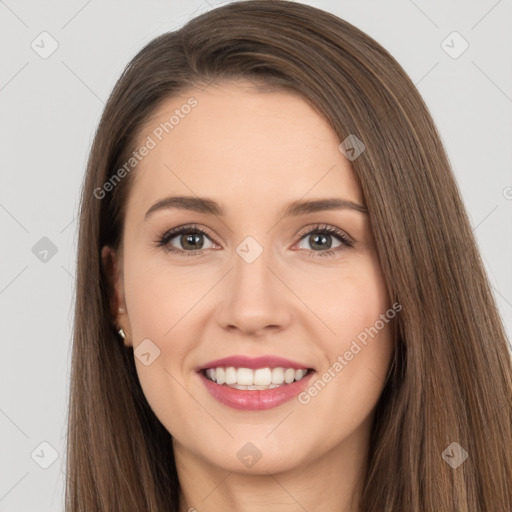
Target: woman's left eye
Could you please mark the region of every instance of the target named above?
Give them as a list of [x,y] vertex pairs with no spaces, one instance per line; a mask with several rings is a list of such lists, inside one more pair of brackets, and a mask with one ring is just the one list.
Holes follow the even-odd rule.
[[[328,250],[321,251],[315,250],[310,250],[308,255],[313,257],[320,256],[332,256],[337,252],[346,248],[353,247],[353,241],[348,235],[339,229],[328,225],[324,225],[320,226],[317,226],[301,236],[301,241],[304,240],[312,246],[328,248]],[[332,249],[332,239],[334,238],[338,240],[339,244]]]
[[[204,249],[213,248],[211,247],[204,247],[203,240],[205,237],[212,243],[208,233],[200,227],[188,225],[171,229],[158,239],[156,243],[157,247],[164,247],[169,252],[184,256],[193,256],[202,254]],[[300,242],[305,241],[311,245],[321,250],[309,249],[309,256],[313,257],[320,256],[330,256],[339,251],[345,248],[354,246],[351,238],[342,231],[332,226],[326,225],[318,225],[308,231],[300,236]],[[338,245],[332,247],[332,238],[338,239]],[[176,247],[175,240],[182,247]]]

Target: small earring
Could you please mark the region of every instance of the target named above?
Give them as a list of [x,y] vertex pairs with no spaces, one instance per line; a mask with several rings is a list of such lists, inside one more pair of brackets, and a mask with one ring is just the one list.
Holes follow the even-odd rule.
[[123,313],[125,312],[125,309],[121,307],[119,307],[118,310],[118,312]]
[[124,340],[125,338],[126,340],[126,335],[124,330],[122,329],[124,328],[120,328],[118,331],[119,336]]

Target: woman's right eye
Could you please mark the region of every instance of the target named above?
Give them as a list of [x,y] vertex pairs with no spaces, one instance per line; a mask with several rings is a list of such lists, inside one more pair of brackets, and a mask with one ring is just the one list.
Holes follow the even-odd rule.
[[181,255],[192,256],[202,254],[203,249],[213,248],[211,247],[204,247],[204,244],[200,242],[205,237],[209,239],[208,233],[199,227],[189,226],[182,226],[168,231],[158,240],[157,245],[160,247],[164,247],[168,252],[172,252]]

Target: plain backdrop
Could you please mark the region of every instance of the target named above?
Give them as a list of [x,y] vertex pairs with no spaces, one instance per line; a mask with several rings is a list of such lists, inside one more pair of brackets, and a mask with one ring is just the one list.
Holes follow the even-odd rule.
[[[178,28],[195,15],[221,4],[212,0],[167,1],[87,0],[50,1],[0,0],[0,227],[1,241],[0,296],[1,332],[0,383],[0,512],[43,512],[63,510],[67,408],[74,292],[78,199],[88,153],[104,103],[125,65],[154,36]],[[440,131],[460,187],[509,337],[512,329],[512,154],[510,150],[512,138],[512,4],[511,0],[437,1],[404,0],[372,1],[304,1],[333,13],[356,25],[383,45],[403,66],[422,94]]]

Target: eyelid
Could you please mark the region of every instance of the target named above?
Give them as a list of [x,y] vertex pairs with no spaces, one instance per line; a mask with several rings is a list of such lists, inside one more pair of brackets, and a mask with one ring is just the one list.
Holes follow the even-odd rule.
[[318,224],[309,225],[299,231],[296,236],[301,239],[305,236],[313,232],[321,231],[319,232],[325,231],[335,236],[342,238],[344,241],[353,245],[355,241],[346,231],[329,224],[324,223],[320,224],[316,223]]
[[[168,244],[170,240],[181,234],[185,231],[196,231],[203,234],[211,240],[213,244],[220,245],[215,240],[215,236],[213,236],[208,228],[203,227],[196,224],[182,224],[165,231],[164,233],[157,238],[156,242],[157,246],[163,246]],[[185,251],[188,252],[193,253],[193,251]]]

